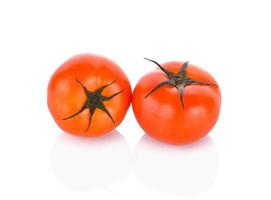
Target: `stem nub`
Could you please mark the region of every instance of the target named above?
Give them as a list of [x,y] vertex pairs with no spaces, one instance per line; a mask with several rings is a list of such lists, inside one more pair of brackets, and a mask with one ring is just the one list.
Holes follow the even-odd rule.
[[68,117],[64,118],[63,119],[63,120],[67,120],[72,118],[78,115],[84,111],[86,109],[90,110],[89,111],[89,119],[87,127],[85,131],[86,132],[87,132],[91,124],[92,118],[97,108],[101,110],[110,118],[113,123],[116,123],[110,113],[106,107],[103,102],[105,101],[109,101],[110,100],[124,91],[124,89],[116,93],[115,93],[108,97],[109,96],[103,96],[102,93],[107,87],[113,84],[117,81],[117,79],[105,85],[104,85],[93,92],[89,91],[85,85],[77,79],[76,80],[81,86],[83,88],[85,93],[87,97],[87,99],[81,109]]
[[163,67],[157,62],[153,60],[146,58],[145,59],[150,61],[156,64],[167,76],[168,80],[164,81],[160,83],[149,92],[144,98],[147,98],[157,90],[163,86],[165,85],[169,85],[176,88],[178,91],[181,103],[183,109],[184,111],[185,106],[184,102],[184,98],[185,92],[184,92],[186,87],[192,85],[209,86],[213,86],[217,87],[217,85],[213,83],[210,83],[193,79],[187,76],[186,72],[189,65],[189,62],[184,62],[182,66],[180,67],[180,71],[176,74],[168,70]]

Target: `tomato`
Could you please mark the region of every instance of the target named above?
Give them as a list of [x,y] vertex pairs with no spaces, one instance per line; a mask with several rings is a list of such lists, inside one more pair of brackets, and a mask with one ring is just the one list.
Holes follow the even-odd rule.
[[48,86],[48,94],[47,101],[49,110],[58,126],[66,132],[76,135],[85,136],[98,136],[110,131],[117,127],[124,118],[131,102],[131,87],[128,78],[118,65],[107,58],[91,54],[81,54],[71,58],[63,64],[55,71],[50,80]]
[[198,67],[187,62],[169,62],[161,65],[155,61],[148,59],[146,59],[156,64],[160,69],[147,74],[140,79],[133,92],[132,106],[136,118],[139,124],[145,132],[154,138],[168,143],[177,144],[183,144],[192,142],[197,140],[208,134],[215,124],[218,118],[220,110],[221,100],[220,90],[218,85],[214,78],[206,71]]

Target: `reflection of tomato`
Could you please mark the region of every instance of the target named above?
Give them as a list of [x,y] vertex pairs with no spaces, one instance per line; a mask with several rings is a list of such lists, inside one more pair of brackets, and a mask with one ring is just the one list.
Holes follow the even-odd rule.
[[60,128],[67,132],[75,135],[90,136],[97,136],[103,134],[112,130],[119,125],[124,118],[130,104],[131,98],[131,87],[127,77],[120,67],[107,58],[90,54],[82,54],[73,57],[59,67],[52,76],[48,86],[48,98],[47,100],[49,109],[54,119]]
[[186,195],[197,194],[209,188],[215,181],[218,171],[218,155],[217,148],[212,139],[208,136],[203,139],[185,147],[186,148],[179,148],[179,146],[170,145],[161,143],[152,139],[145,134],[136,145],[133,156],[133,165],[135,174],[140,183],[151,189],[161,192],[179,195]]
[[169,62],[161,66],[157,62],[150,60],[150,61],[155,63],[161,69],[147,74],[139,80],[134,90],[133,97],[133,109],[137,120],[146,133],[155,138],[170,143],[179,144],[192,142],[203,137],[212,129],[218,118],[221,100],[219,87],[213,77],[208,73],[202,69],[188,63],[176,62]]
[[89,191],[95,189],[104,188],[107,186],[120,181],[127,176],[130,170],[131,166],[130,158],[131,154],[129,146],[124,137],[118,131],[114,130],[113,131],[100,137],[92,138],[86,138],[76,137],[66,134],[60,134],[52,149],[52,168],[58,181],[70,189]]

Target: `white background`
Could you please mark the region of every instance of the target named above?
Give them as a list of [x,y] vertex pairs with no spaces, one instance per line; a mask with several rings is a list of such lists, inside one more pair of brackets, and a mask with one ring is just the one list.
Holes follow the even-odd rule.
[[[271,193],[271,137],[270,118],[271,106],[270,83],[271,53],[270,1],[258,0],[213,0],[197,1],[193,0],[135,1],[100,1],[80,0],[74,1],[0,0],[0,124],[0,199],[174,199],[271,199]],[[219,120],[215,127],[206,138],[194,144],[183,147],[164,145],[147,137],[136,123],[131,108],[122,124],[118,127],[118,131],[97,139],[85,140],[72,137],[62,132],[53,121],[47,109],[46,100],[47,83],[54,70],[68,58],[84,51],[103,55],[112,59],[120,65],[129,77],[133,87],[142,75],[154,69],[154,65],[142,59],[144,57],[155,59],[161,63],[172,60],[189,61],[208,70],[219,82],[222,92],[222,108]]]

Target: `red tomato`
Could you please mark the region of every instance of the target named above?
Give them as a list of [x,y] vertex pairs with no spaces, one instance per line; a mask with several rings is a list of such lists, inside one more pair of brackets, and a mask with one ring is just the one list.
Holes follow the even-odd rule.
[[216,81],[208,72],[187,62],[169,62],[162,65],[152,60],[149,61],[153,62],[161,69],[149,73],[142,77],[137,84],[134,90],[132,104],[135,116],[138,122],[144,131],[151,136],[161,141],[174,144],[180,144],[189,143],[197,140],[208,134],[215,124],[219,115],[221,100],[220,90]]
[[73,57],[60,66],[54,73],[51,78],[48,87],[48,107],[57,125],[66,132],[76,135],[87,136],[96,136],[101,135],[112,130],[118,126],[124,118],[131,101],[131,87],[128,78],[118,65],[105,57],[89,54],[82,54]]

